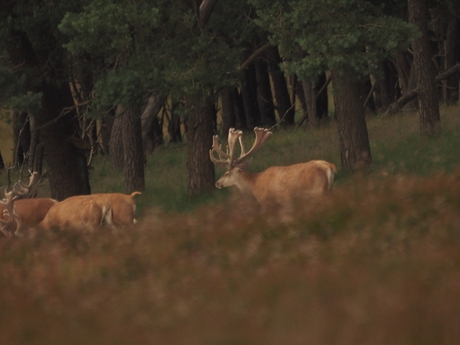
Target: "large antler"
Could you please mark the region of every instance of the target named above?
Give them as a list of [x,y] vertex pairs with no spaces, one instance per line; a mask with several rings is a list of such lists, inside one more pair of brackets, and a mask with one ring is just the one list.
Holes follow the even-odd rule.
[[[251,149],[246,153],[242,139],[243,131],[237,131],[233,128],[229,129],[228,140],[227,153],[223,152],[218,142],[218,137],[216,134],[213,138],[213,143],[212,148],[210,151],[210,157],[212,162],[216,164],[226,165],[227,169],[229,170],[251,157],[264,143],[273,134],[267,129],[255,127],[254,129],[255,135],[255,141]],[[241,149],[240,157],[235,158],[235,146],[238,139]],[[219,159],[214,156],[214,152],[218,153]]]
[[29,182],[27,185],[20,180],[13,185],[11,191],[13,192],[15,199],[25,199],[32,198],[36,197],[38,187],[42,184],[40,174],[37,172],[33,172],[29,178]]
[[13,192],[5,192],[5,198],[0,201],[0,205],[4,207],[2,215],[0,219],[1,228],[0,229],[6,236],[11,237],[12,233],[12,228],[11,228],[16,218],[16,225],[15,234],[20,227],[20,219],[15,209],[14,204],[15,197]]

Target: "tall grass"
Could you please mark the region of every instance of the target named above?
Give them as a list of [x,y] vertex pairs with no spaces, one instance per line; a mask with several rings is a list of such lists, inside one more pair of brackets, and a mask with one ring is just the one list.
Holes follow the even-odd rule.
[[[418,137],[417,116],[410,114],[389,119],[368,119],[374,163],[372,171],[351,176],[339,175],[338,183],[326,198],[299,201],[290,207],[261,210],[250,201],[222,195],[213,196],[187,208],[184,146],[158,150],[149,160],[147,172],[147,190],[141,201],[143,205],[137,226],[114,233],[78,234],[64,231],[57,233],[32,232],[19,239],[0,238],[0,344],[249,344],[460,344],[460,174],[455,149],[458,139],[458,114],[454,108],[443,111],[443,135],[437,139],[422,140]],[[317,131],[305,130],[291,133],[277,132],[255,158],[252,169],[259,170],[273,164],[288,164],[321,157],[339,165],[335,125]],[[92,174],[93,189],[121,188],[121,173],[110,170],[101,159]]]

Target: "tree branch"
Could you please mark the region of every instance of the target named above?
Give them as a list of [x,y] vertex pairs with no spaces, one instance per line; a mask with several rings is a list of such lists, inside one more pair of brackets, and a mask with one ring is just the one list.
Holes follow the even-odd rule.
[[271,47],[272,47],[272,43],[268,42],[266,44],[256,50],[239,68],[239,71],[243,71],[245,69],[261,54],[266,50]]
[[209,20],[210,17],[214,8],[218,1],[219,0],[202,0],[204,1],[200,4],[199,11],[199,15],[200,27],[204,27]]
[[[387,113],[392,114],[396,113],[405,105],[414,99],[418,94],[417,88],[410,91],[391,104],[388,109]],[[460,71],[460,62],[452,67],[436,76],[435,81],[438,82],[446,79],[452,75]]]

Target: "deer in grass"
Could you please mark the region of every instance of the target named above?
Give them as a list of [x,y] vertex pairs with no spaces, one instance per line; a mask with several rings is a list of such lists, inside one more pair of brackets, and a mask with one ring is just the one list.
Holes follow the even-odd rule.
[[5,193],[5,198],[0,203],[0,217],[1,231],[10,238],[13,234],[19,236],[23,230],[29,229],[38,225],[45,217],[48,211],[57,201],[49,198],[35,198],[37,192],[37,188],[42,184],[40,176],[37,172],[31,174],[28,185],[24,183],[20,180],[12,186],[11,191]]
[[[334,164],[321,160],[313,160],[305,163],[301,163],[288,166],[272,166],[259,173],[252,173],[245,170],[252,160],[252,157],[273,134],[268,130],[261,128],[255,128],[255,141],[251,149],[246,153],[242,139],[242,131],[237,131],[233,128],[229,130],[227,152],[222,151],[217,134],[213,139],[213,144],[210,153],[211,160],[214,164],[226,166],[227,172],[214,184],[218,188],[236,186],[241,192],[253,195],[261,205],[272,202],[280,204],[284,204],[296,197],[313,197],[322,195],[331,189],[337,168]],[[239,141],[241,152],[239,157],[235,158],[235,144]],[[214,154],[217,153],[218,159]]]
[[82,195],[70,197],[58,203],[51,207],[46,216],[38,226],[45,230],[70,230],[86,232],[94,232],[103,229],[113,229],[134,224],[137,220],[134,218],[135,212],[135,205],[134,196],[141,194],[140,192],[134,192],[130,195],[118,193],[104,193],[88,195]]

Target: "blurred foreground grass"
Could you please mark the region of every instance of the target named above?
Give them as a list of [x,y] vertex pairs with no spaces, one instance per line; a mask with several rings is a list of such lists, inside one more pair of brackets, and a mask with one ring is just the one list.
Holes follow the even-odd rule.
[[[143,195],[140,222],[135,227],[115,233],[80,234],[65,232],[55,234],[31,233],[20,239],[0,238],[0,344],[255,344],[460,344],[460,179],[458,160],[458,110],[453,109],[443,117],[443,136],[428,140],[419,139],[416,115],[411,114],[390,119],[369,120],[369,129],[375,165],[369,172],[352,176],[339,175],[338,182],[327,197],[317,200],[298,200],[295,205],[261,210],[249,201],[215,194],[205,201],[190,205],[184,194],[185,157],[181,146],[158,151],[149,160],[147,171],[147,191]],[[277,132],[254,160],[253,170],[258,171],[270,165],[320,158],[338,163],[336,130],[331,126],[315,131]],[[117,174],[101,161],[92,173],[94,191],[113,191],[123,185]]]
[[36,233],[24,238],[0,241],[0,344],[126,344],[140,343],[159,344],[458,344],[460,338],[460,170],[450,174],[442,173],[431,177],[395,176],[376,181],[368,178],[353,179],[337,188],[326,198],[314,201],[300,201],[293,207],[282,210],[275,208],[262,212],[248,201],[230,201],[217,206],[202,206],[192,214],[166,214],[153,208],[137,226],[122,232],[87,235],[71,233],[50,234]]

